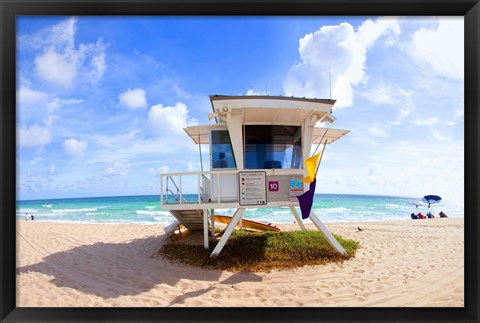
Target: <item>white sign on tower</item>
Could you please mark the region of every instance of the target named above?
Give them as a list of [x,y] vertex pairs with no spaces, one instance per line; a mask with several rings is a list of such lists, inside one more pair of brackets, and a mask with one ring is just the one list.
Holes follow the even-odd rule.
[[239,180],[239,205],[263,205],[267,204],[266,187],[266,173],[261,171],[259,172],[238,172]]

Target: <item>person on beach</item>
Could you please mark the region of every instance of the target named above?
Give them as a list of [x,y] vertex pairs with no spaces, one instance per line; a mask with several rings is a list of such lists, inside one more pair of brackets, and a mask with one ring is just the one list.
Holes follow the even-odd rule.
[[411,213],[411,218],[414,219],[418,219],[418,217],[415,213]]
[[441,210],[439,214],[440,218],[447,218],[448,216],[442,211]]
[[221,152],[220,154],[219,152],[219,160],[216,161],[214,165],[214,168],[227,168],[227,161],[223,158],[225,158],[225,153]]
[[28,221],[28,213],[25,213],[25,221]]
[[434,215],[429,211],[426,215],[428,218],[434,218]]
[[418,214],[418,218],[420,219],[424,219],[427,217],[420,212]]
[[35,215],[31,214],[31,220],[34,221],[34,216]]

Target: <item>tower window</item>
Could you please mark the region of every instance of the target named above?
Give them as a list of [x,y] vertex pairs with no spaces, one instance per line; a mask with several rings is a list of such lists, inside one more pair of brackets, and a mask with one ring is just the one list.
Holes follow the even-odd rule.
[[211,169],[227,169],[236,168],[236,164],[234,156],[231,142],[228,130],[211,130]]
[[297,169],[301,168],[302,160],[301,133],[301,127],[297,126],[265,125],[245,125],[245,169],[261,169],[282,168]]

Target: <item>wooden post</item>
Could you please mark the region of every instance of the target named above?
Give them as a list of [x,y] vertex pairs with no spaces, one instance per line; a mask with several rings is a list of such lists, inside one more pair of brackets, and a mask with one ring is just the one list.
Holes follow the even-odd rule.
[[217,245],[211,254],[210,257],[216,257],[220,253],[227,241],[243,214],[245,210],[245,208],[241,208],[237,209],[232,219],[227,226],[224,233],[222,237],[219,241]]
[[179,195],[180,203],[181,205],[182,203],[183,198],[182,185],[182,177],[183,176],[179,175],[179,189],[180,197]]
[[208,214],[206,209],[203,209],[203,223],[204,231],[204,248],[208,250],[209,246],[208,229]]
[[216,185],[217,187],[217,202],[219,203],[221,202],[220,197],[220,174],[217,173],[216,175],[217,181]]
[[160,205],[162,206],[164,204],[163,195],[163,177],[164,176],[160,175]]
[[197,179],[198,180],[197,183],[198,185],[197,186],[198,200],[198,204],[201,204],[201,197],[200,193],[201,189],[201,176],[202,175],[198,174]]
[[210,212],[211,218],[210,223],[211,221],[211,232],[213,238],[215,235],[215,222],[214,213],[214,209],[211,209]]
[[290,209],[296,219],[296,220],[299,225],[301,229],[302,230],[306,230],[306,229],[303,223],[301,218],[300,218],[298,213],[293,205],[289,205]]
[[323,234],[327,240],[337,251],[338,252],[343,255],[346,255],[346,251],[344,249],[324,225],[316,215],[314,212],[311,212],[309,217],[311,220],[315,225]]

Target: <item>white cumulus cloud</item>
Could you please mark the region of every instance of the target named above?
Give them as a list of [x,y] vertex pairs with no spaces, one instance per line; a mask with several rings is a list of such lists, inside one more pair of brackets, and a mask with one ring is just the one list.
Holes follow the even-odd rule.
[[110,167],[105,168],[103,172],[100,175],[101,178],[106,178],[118,176],[122,176],[127,175],[131,167],[130,164],[125,163],[121,163],[117,161],[114,161]]
[[77,59],[75,53],[67,54],[63,54],[57,53],[53,48],[47,48],[43,53],[35,58],[35,63],[37,72],[41,78],[45,80],[60,86],[70,87],[77,75]]
[[17,103],[21,108],[25,105],[40,104],[47,100],[48,96],[46,93],[39,91],[32,90],[29,86],[23,85],[22,85],[19,90],[18,89],[16,95],[17,99]]
[[421,64],[429,66],[437,74],[455,80],[464,80],[464,21],[463,17],[443,17],[439,21],[438,27],[434,30],[422,28],[414,34],[413,40],[408,52],[417,61]]
[[368,48],[372,46],[380,37],[384,36],[385,38],[384,45],[388,46],[392,46],[396,41],[401,31],[396,17],[381,17],[373,21],[369,19],[364,22],[359,28],[357,34],[359,42]]
[[42,51],[35,58],[35,67],[37,75],[42,79],[55,85],[65,87],[71,87],[77,80],[79,76],[83,76],[87,82],[94,84],[101,79],[106,69],[106,65],[105,54],[106,46],[100,38],[95,44],[79,44],[77,48],[75,45],[75,35],[77,28],[75,18],[70,18],[50,28],[41,31],[31,38],[32,45]]
[[355,31],[352,25],[346,22],[332,26],[324,26],[312,33],[305,35],[299,42],[299,48],[300,62],[293,65],[287,74],[284,84],[284,90],[287,95],[326,98],[330,97],[330,77],[332,98],[337,99],[336,108],[351,106],[353,102],[353,86],[366,79],[366,71],[367,50],[384,34],[387,38],[384,45],[391,45],[399,35],[400,28],[395,18],[379,18],[374,21],[367,20]]
[[90,68],[88,74],[94,82],[100,80],[103,76],[107,68],[106,59],[106,53],[105,55],[106,46],[102,40],[98,40],[95,45],[88,45],[89,49],[92,53],[92,57],[90,63],[89,62]]
[[22,126],[17,132],[18,137],[20,146],[25,147],[34,147],[43,146],[50,143],[52,139],[51,131],[46,127],[41,127],[36,123],[30,126]]
[[127,107],[131,109],[135,109],[142,108],[147,106],[146,93],[143,89],[137,88],[133,90],[129,89],[125,92],[121,93],[119,96],[119,100],[122,105]]
[[152,174],[158,177],[159,175],[164,173],[168,173],[169,169],[169,167],[167,166],[162,166],[157,168],[151,167],[148,169],[148,173]]
[[62,99],[57,97],[52,101],[47,104],[47,111],[51,113],[65,106],[67,106],[79,104],[83,102],[83,100],[81,99]]
[[375,126],[371,126],[368,130],[371,135],[377,137],[389,137],[389,135],[386,130],[387,129],[380,127],[382,126],[377,125]]
[[188,110],[185,104],[179,102],[172,106],[167,106],[165,107],[161,104],[156,105],[152,106],[148,114],[148,122],[151,133],[156,137],[167,136],[170,134],[184,134],[183,128],[187,127],[188,123]]
[[247,89],[246,95],[251,96],[258,96],[269,95],[271,94],[267,91],[262,92],[258,91],[255,91],[251,89],[249,89],[248,91]]
[[64,141],[63,146],[65,154],[71,157],[77,158],[80,157],[84,156],[85,153],[88,147],[88,143],[85,141],[80,141],[76,139],[72,138]]
[[391,105],[395,103],[395,101],[392,96],[394,92],[390,86],[387,85],[386,86],[382,80],[377,86],[372,87],[368,90],[362,94],[366,98],[373,103],[377,105]]

